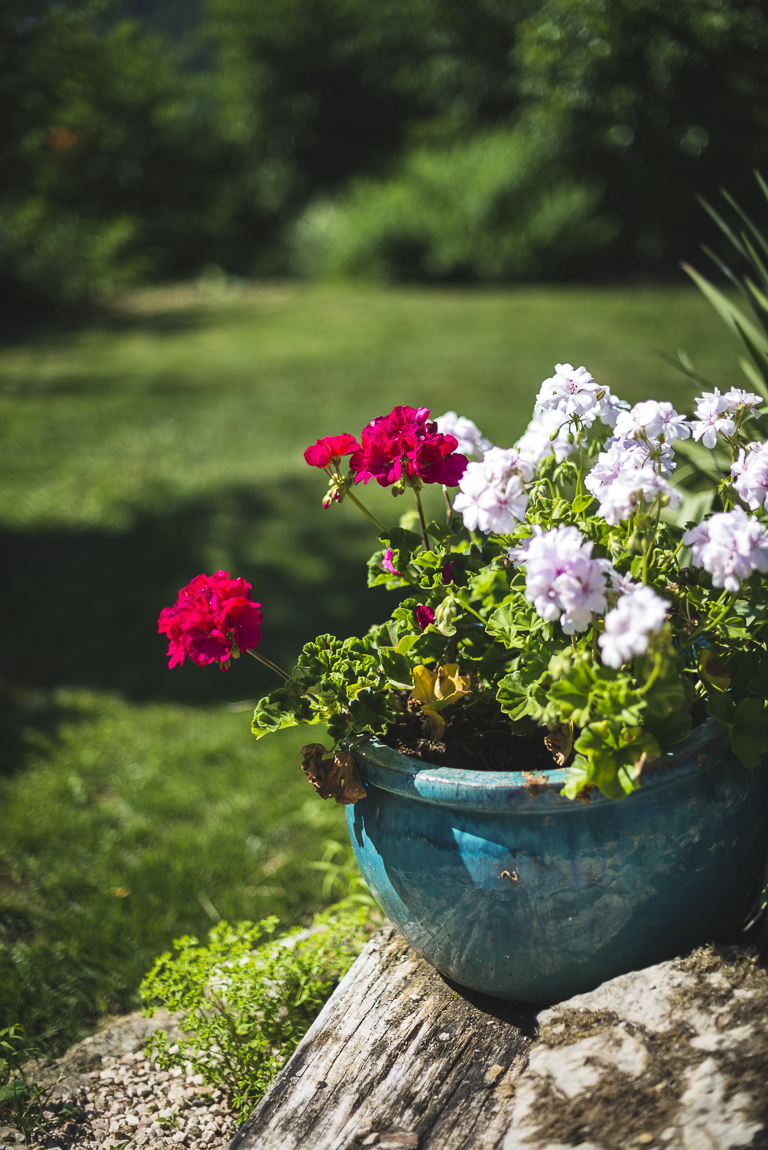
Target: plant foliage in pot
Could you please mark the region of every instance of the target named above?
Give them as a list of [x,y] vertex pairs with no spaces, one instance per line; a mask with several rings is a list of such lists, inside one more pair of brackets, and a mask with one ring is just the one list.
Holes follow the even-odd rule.
[[[369,586],[397,589],[404,595],[391,617],[358,639],[322,635],[305,645],[290,675],[259,651],[261,611],[246,582],[224,572],[196,577],[160,615],[172,666],[186,659],[222,667],[245,651],[270,666],[283,682],[257,705],[252,726],[257,737],[296,724],[322,724],[334,746],[306,745],[303,768],[319,795],[347,805],[350,836],[363,874],[386,912],[423,956],[456,982],[500,997],[538,1002],[562,998],[720,935],[745,916],[761,887],[768,841],[768,774],[760,758],[768,748],[768,448],[762,395],[738,389],[704,391],[691,419],[652,399],[629,408],[584,368],[561,363],[541,387],[528,430],[513,448],[491,447],[472,422],[451,412],[433,421],[427,408],[398,407],[352,434],[323,437],[305,451],[306,463],[329,474],[326,509],[348,498],[374,522],[381,546],[369,560]],[[370,480],[416,502],[393,528],[378,521],[359,498]],[[429,483],[444,491],[443,521],[427,522],[420,494]]]

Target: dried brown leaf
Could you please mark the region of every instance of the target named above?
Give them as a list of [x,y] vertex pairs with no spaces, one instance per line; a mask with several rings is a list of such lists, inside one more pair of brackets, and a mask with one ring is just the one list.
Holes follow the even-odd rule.
[[321,799],[334,798],[337,803],[346,805],[354,803],[366,795],[365,787],[360,779],[354,759],[349,752],[338,750],[332,755],[328,755],[324,745],[315,743],[302,747],[302,769]]
[[558,724],[550,729],[544,740],[545,745],[550,752],[557,766],[563,767],[571,754],[574,739],[573,724],[569,722]]

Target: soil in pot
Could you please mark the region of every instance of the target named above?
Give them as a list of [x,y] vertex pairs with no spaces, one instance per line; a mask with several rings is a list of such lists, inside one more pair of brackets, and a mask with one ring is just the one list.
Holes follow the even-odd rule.
[[508,719],[495,705],[475,705],[469,710],[457,710],[451,715],[444,715],[446,726],[443,739],[433,740],[425,732],[422,711],[409,702],[398,723],[389,727],[382,740],[393,749],[430,765],[480,771],[523,771],[538,774],[556,768],[551,751],[545,745],[546,728],[539,728],[522,737],[513,735]]

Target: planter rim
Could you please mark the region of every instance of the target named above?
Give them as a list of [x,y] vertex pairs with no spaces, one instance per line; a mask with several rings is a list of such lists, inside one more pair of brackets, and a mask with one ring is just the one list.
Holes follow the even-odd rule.
[[546,784],[534,783],[520,771],[480,771],[430,765],[391,748],[374,736],[350,747],[365,783],[416,801],[489,813],[515,811],[521,814],[584,812],[585,807],[629,802],[650,791],[657,791],[671,787],[726,758],[734,759],[726,727],[715,719],[709,718],[693,730],[687,739],[662,753],[644,772],[641,788],[620,800],[608,799],[593,787],[586,802],[572,801],[561,793],[568,774],[563,767],[546,771]]

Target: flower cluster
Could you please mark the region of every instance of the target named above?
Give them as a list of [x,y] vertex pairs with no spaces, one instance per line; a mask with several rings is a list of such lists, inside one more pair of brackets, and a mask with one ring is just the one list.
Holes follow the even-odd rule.
[[674,466],[671,448],[663,441],[651,452],[650,445],[635,438],[614,436],[606,443],[604,451],[599,454],[596,463],[585,479],[585,487],[599,502],[598,514],[610,524],[615,525],[633,515],[642,503],[649,503],[660,496],[667,506],[676,507],[680,497],[668,481]]
[[470,462],[459,484],[460,490],[454,501],[454,510],[462,514],[465,526],[470,530],[503,534],[512,531],[517,523],[524,520],[528,502],[528,495],[523,486],[523,482],[530,482],[533,477],[533,467],[530,462],[522,458],[516,449],[503,449],[494,447],[486,452],[481,462]]
[[749,578],[754,571],[768,572],[768,531],[762,527],[759,521],[746,514],[742,508],[738,507],[731,511],[716,514],[684,534],[683,543],[691,549],[693,563],[711,574],[713,586],[738,593],[741,581]]
[[702,396],[696,399],[696,418],[691,425],[694,439],[702,442],[705,447],[712,449],[716,446],[718,434],[729,437],[734,435],[741,420],[755,408],[760,406],[763,401],[759,396],[740,389],[731,389],[723,395],[717,387],[711,392],[704,392]]
[[620,412],[616,420],[614,431],[615,437],[620,440],[624,438],[648,442],[656,440],[669,445],[678,439],[683,440],[689,438],[691,434],[690,424],[685,417],[677,413],[671,403],[648,400],[639,403],[630,409]]
[[535,525],[533,535],[525,546],[510,551],[510,559],[519,564],[524,563],[526,572],[526,596],[541,617],[549,621],[559,620],[565,634],[570,635],[583,631],[591,624],[593,614],[601,613],[605,610],[606,575],[612,569],[609,560],[591,557],[593,544],[585,540],[577,528],[571,526],[561,527],[545,532]]
[[644,654],[648,649],[650,637],[661,629],[670,605],[648,586],[637,584],[625,585],[623,594],[614,608],[606,614],[603,631],[598,640],[601,649],[603,662],[610,667],[619,668],[634,656]]
[[543,381],[534,406],[534,413],[557,412],[567,422],[576,419],[586,427],[590,427],[597,419],[612,428],[617,420],[619,402],[606,388],[598,385],[584,366],[574,369],[571,364],[556,364],[554,376]]
[[534,414],[524,433],[517,443],[516,448],[522,458],[535,466],[553,454],[555,459],[559,463],[573,453],[575,446],[574,436],[569,433],[569,422],[560,411],[548,409]]
[[218,663],[226,671],[235,646],[241,652],[255,648],[259,643],[262,618],[261,606],[248,597],[252,586],[241,578],[231,578],[228,572],[218,571],[213,576],[199,575],[180,591],[174,605],[163,609],[159,617],[158,631],[169,637],[169,668],[183,663],[186,657],[198,665]]
[[355,476],[355,483],[366,483],[373,477],[380,486],[387,487],[403,481],[410,485],[417,481],[456,486],[467,467],[467,457],[457,452],[458,441],[453,435],[439,433],[436,421],[429,421],[429,409],[398,406],[389,415],[376,418],[363,429],[360,446],[351,456],[350,467]]

